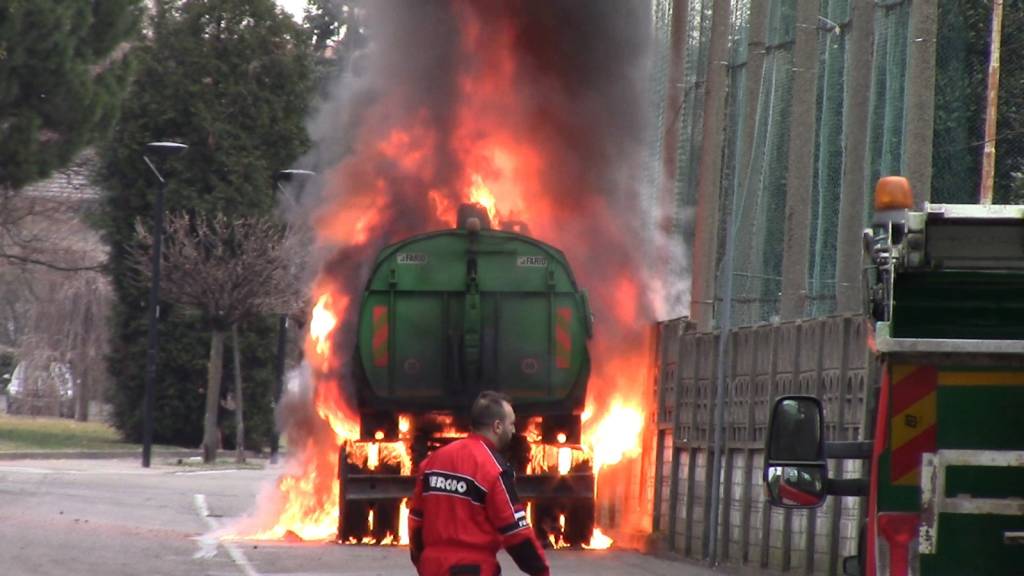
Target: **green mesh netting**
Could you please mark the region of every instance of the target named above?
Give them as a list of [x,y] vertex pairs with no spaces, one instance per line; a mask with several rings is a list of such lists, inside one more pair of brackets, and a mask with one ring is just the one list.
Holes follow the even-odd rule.
[[812,189],[812,234],[811,239],[813,264],[809,268],[809,299],[812,317],[834,312],[836,288],[836,261],[838,218],[843,165],[843,114],[846,61],[846,35],[849,28],[843,25],[850,19],[849,0],[824,0],[822,4],[823,20],[823,33],[819,35],[817,124],[814,181]]
[[[991,2],[940,0],[939,5],[939,28],[936,52],[935,127],[934,136],[932,202],[971,203],[978,202],[984,144],[985,103],[991,35]],[[1024,61],[1018,56],[1024,47],[1024,1],[1006,0],[1004,4],[996,146],[996,164],[993,200],[998,203],[1024,203]]]
[[[674,195],[676,223],[686,221],[679,216],[695,209],[706,99],[717,98],[726,103],[719,206],[718,262],[724,255],[726,222],[735,222],[741,231],[734,258],[734,323],[749,324],[777,317],[782,283],[789,145],[793,142],[814,158],[807,219],[809,236],[805,316],[818,316],[835,312],[839,214],[845,173],[858,170],[865,178],[863,225],[869,217],[874,181],[880,176],[906,171],[906,137],[909,47],[923,40],[910,37],[915,5],[908,0],[876,0],[853,12],[854,0],[818,0],[816,103],[813,110],[792,110],[792,94],[797,0],[730,0],[728,10],[728,75],[722,93],[706,94],[714,0],[686,0],[677,3],[688,11],[685,30],[685,55],[678,100],[671,109],[665,105],[671,53],[672,0],[651,0],[656,38],[650,99],[657,124],[650,140],[653,158],[664,151],[664,133],[676,134]],[[933,167],[931,194],[932,202],[975,202],[978,196],[984,136],[985,100],[992,4],[985,0],[938,0],[935,69]],[[996,202],[1024,203],[1024,59],[1015,56],[1024,48],[1024,0],[1005,0],[995,179]],[[850,166],[846,159],[847,83],[851,71],[869,68],[871,76],[864,166]],[[865,54],[850,53],[849,36],[856,26],[873,28],[873,43]],[[814,133],[790,135],[793,114],[814,114]],[[694,229],[681,229],[684,243],[692,244]],[[664,159],[652,162],[652,182]]]

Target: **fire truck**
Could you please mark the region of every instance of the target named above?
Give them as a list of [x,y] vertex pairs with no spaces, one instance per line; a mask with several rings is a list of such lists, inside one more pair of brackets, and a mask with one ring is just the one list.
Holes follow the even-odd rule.
[[[803,509],[820,506],[828,495],[862,498],[864,521],[857,555],[844,559],[844,574],[876,576],[946,576],[1024,574],[1024,267],[1024,206],[926,204],[923,210],[914,210],[910,185],[901,177],[886,177],[876,185],[874,221],[863,238],[868,259],[866,317],[871,326],[869,345],[877,358],[879,377],[871,388],[870,427],[863,442],[829,442],[824,439],[824,415],[821,402],[812,396],[782,396],[772,405],[763,474],[772,505]],[[865,476],[857,479],[829,479],[827,459],[863,459]]]
[[581,423],[590,371],[588,345],[593,326],[587,294],[577,284],[567,258],[559,249],[530,237],[522,222],[504,222],[502,229],[493,229],[485,208],[468,203],[459,209],[456,227],[407,238],[383,249],[375,261],[360,304],[357,340],[351,377],[355,381],[360,422],[360,439],[342,446],[339,461],[339,540],[378,543],[400,533],[404,519],[403,501],[412,495],[417,467],[433,450],[469,433],[469,406],[481,390],[496,390],[509,395],[517,413],[517,433],[508,455],[516,471],[519,497],[528,502],[531,522],[543,541],[567,546],[589,544],[593,533],[595,476],[581,444]]

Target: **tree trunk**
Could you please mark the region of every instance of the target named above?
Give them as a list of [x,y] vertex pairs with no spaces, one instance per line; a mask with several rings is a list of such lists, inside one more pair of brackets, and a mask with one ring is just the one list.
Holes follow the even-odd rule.
[[223,362],[224,332],[213,328],[211,335],[210,358],[209,356],[206,407],[204,423],[203,446],[203,459],[205,463],[215,462],[220,440],[217,419],[220,396]]
[[245,434],[244,425],[243,400],[242,381],[240,363],[240,348],[238,334],[237,323],[232,324],[232,341],[234,368],[235,392],[235,400],[236,408],[235,412],[236,424],[236,463],[245,463],[244,444],[244,438]]
[[89,376],[84,374],[81,378],[77,379],[74,385],[75,411],[75,420],[79,422],[84,422],[88,421],[89,398],[90,395]]

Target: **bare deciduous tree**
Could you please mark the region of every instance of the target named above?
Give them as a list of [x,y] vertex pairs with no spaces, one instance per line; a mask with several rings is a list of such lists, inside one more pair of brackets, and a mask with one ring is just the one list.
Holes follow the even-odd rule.
[[[244,462],[244,428],[242,422],[242,397],[237,323],[248,315],[291,312],[302,303],[302,289],[296,275],[302,268],[300,239],[276,222],[261,218],[228,218],[223,215],[190,217],[185,212],[168,216],[161,262],[161,297],[200,312],[209,323],[211,336],[203,442],[204,462],[214,462],[218,448],[217,409],[219,403],[223,363],[224,334],[230,329],[234,340],[235,368],[235,394],[237,429],[237,459]],[[148,284],[151,277],[150,260],[153,241],[149,231],[137,220],[136,233],[140,241],[131,251],[130,262]]]
[[29,411],[57,415],[62,391],[71,382],[75,401],[73,413],[78,420],[88,419],[89,401],[99,397],[106,380],[107,317],[112,296],[108,281],[100,272],[107,257],[107,251],[98,234],[86,224],[84,216],[96,207],[99,192],[90,184],[95,158],[91,152],[86,152],[49,178],[18,190],[0,188],[0,344],[14,349],[26,397],[39,406],[28,406]]
[[74,417],[80,421],[88,420],[89,400],[98,397],[99,386],[105,382],[107,371],[106,358],[109,340],[107,319],[112,298],[109,281],[98,272],[84,272],[69,274],[50,272],[50,275],[35,273],[33,286],[37,299],[29,317],[26,332],[21,339],[17,355],[21,365],[21,374],[27,388],[25,392],[26,399],[54,407],[45,409],[29,408],[32,413],[60,414],[60,401],[70,395],[74,400]]

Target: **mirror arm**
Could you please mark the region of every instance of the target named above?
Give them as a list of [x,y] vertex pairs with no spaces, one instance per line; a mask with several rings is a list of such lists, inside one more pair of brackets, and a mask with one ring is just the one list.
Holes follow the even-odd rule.
[[855,479],[827,479],[824,488],[827,495],[863,497],[868,495],[869,481],[865,478],[857,478]]
[[824,443],[825,457],[832,459],[859,459],[864,460],[872,458],[873,445],[871,441],[830,441]]

